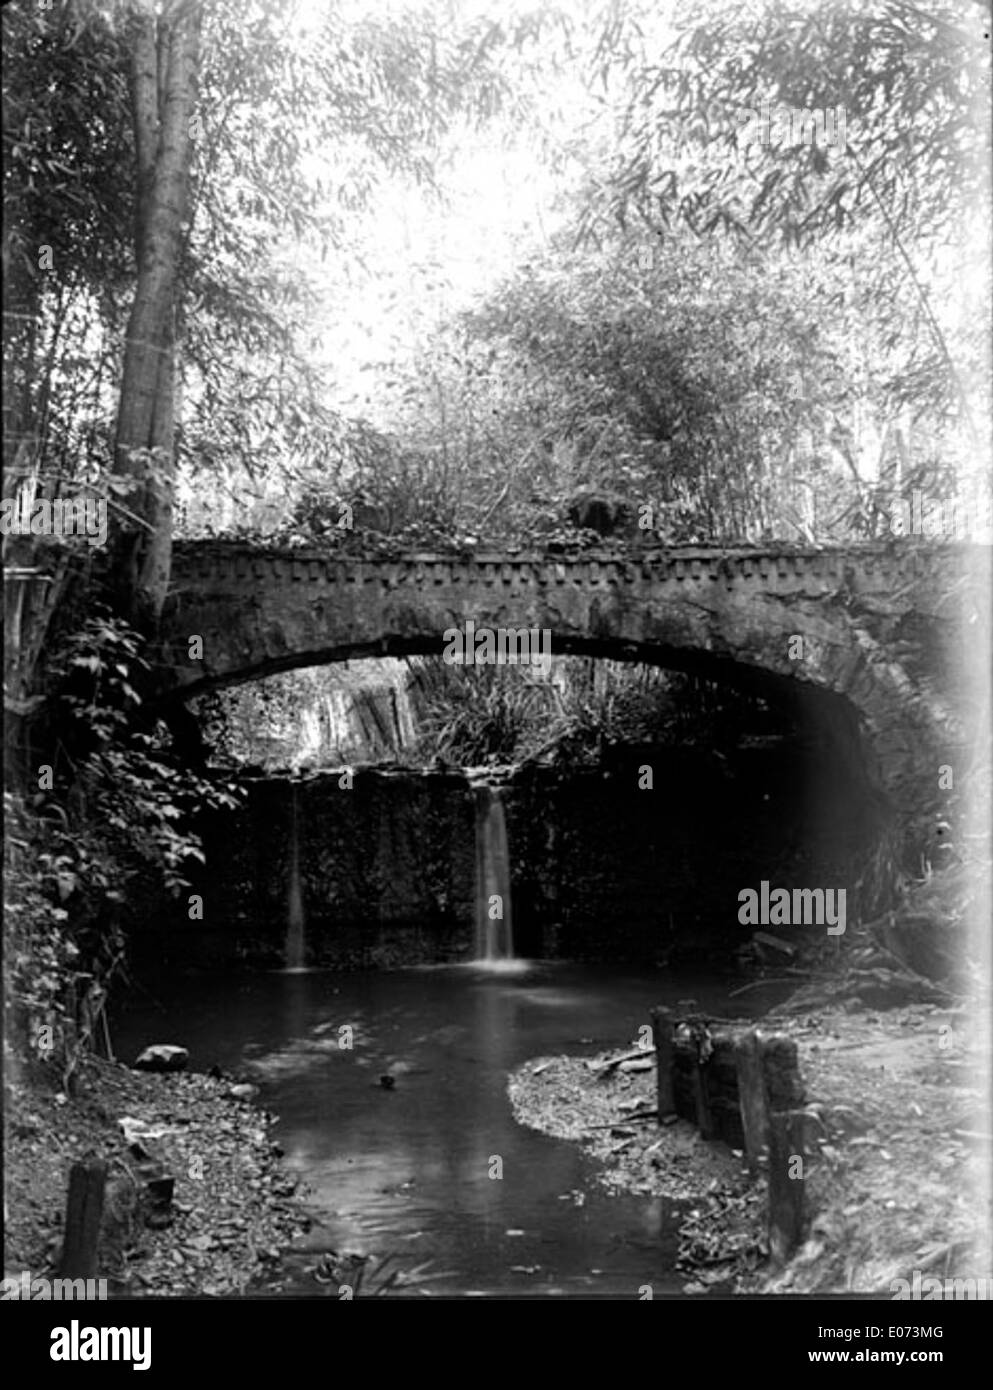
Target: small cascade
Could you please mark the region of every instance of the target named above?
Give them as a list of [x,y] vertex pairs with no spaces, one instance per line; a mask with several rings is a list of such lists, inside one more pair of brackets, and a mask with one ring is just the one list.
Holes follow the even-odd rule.
[[476,804],[476,958],[479,963],[497,965],[514,960],[512,922],[510,866],[505,815],[501,789],[488,784],[477,784],[475,788]]
[[303,970],[305,963],[305,924],[300,869],[297,787],[295,783],[291,783],[289,868],[288,875],[287,926],[285,952],[285,966],[287,970],[296,971]]

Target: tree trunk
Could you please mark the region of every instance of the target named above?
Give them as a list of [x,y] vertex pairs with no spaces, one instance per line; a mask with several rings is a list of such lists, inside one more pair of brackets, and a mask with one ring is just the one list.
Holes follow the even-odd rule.
[[159,617],[168,585],[171,560],[172,494],[175,466],[174,441],[174,407],[177,293],[184,222],[187,214],[200,33],[199,5],[174,0],[157,17],[147,0],[131,0],[131,87],[137,166],[137,185],[135,238],[138,280],[128,326],[115,445],[115,472],[141,481],[126,503],[130,515],[119,525],[114,557],[121,609],[138,627],[148,629]]

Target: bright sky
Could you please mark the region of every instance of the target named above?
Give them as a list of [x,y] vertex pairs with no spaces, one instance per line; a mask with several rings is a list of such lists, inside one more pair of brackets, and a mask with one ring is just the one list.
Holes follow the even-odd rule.
[[[505,134],[496,123],[490,133],[454,131],[437,176],[443,193],[440,200],[408,180],[393,178],[383,183],[362,223],[361,249],[366,269],[352,263],[328,265],[328,318],[320,327],[320,353],[334,382],[333,408],[377,419],[377,369],[387,373],[390,361],[406,357],[437,323],[480,301],[557,228],[556,195],[565,180],[577,177],[577,167],[555,175],[542,158],[536,134],[520,133],[511,141],[500,139]],[[574,70],[556,78],[542,74],[542,118],[563,139],[570,139],[599,111]],[[540,0],[433,0],[443,16],[455,11],[461,19],[491,18],[504,24],[541,7]],[[345,19],[381,17],[413,7],[398,0],[344,0],[338,7]],[[299,21],[306,30],[326,11],[326,0],[298,0]],[[563,0],[562,9],[574,8],[577,22],[588,0]]]
[[527,247],[543,239],[554,224],[552,205],[555,182],[528,148],[502,149],[477,145],[463,149],[444,178],[444,201],[397,179],[384,188],[369,216],[362,250],[366,271],[354,266],[351,287],[334,296],[334,320],[323,327],[324,352],[337,384],[337,407],[365,414],[374,404],[375,389],[369,367],[383,366],[414,351],[432,327],[484,297],[527,253]]

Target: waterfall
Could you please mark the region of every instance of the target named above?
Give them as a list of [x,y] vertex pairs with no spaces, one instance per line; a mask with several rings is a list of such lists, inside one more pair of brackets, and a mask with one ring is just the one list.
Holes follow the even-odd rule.
[[295,783],[291,783],[289,868],[288,874],[287,927],[285,951],[285,965],[288,970],[302,970],[305,963],[305,925],[300,870],[297,788]]
[[476,785],[476,959],[481,962],[492,963],[510,961],[514,956],[512,926],[510,868],[505,816],[501,790],[490,785]]

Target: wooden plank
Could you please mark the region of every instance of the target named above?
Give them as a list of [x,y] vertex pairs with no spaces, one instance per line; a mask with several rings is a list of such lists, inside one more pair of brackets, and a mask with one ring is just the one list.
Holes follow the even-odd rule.
[[737,1038],[735,1044],[735,1058],[737,1074],[738,1098],[743,1128],[745,1151],[749,1165],[753,1168],[757,1167],[763,1155],[768,1153],[769,1137],[769,1113],[759,1040],[756,1030],[750,1029]]
[[108,1167],[106,1162],[96,1159],[88,1159],[73,1164],[70,1171],[65,1224],[65,1233],[60,1268],[61,1277],[76,1279],[92,1279],[97,1277],[98,1247]]
[[659,1123],[667,1116],[675,1112],[675,1103],[673,1081],[673,1028],[671,1011],[663,1008],[657,1008],[651,1011],[651,1023],[656,1053],[657,1089],[657,1108]]
[[716,1133],[709,1092],[708,1080],[705,1066],[697,1056],[693,1062],[692,1080],[696,1120],[701,1136],[705,1140],[713,1139]]

